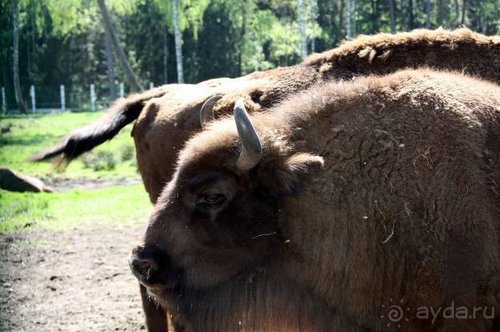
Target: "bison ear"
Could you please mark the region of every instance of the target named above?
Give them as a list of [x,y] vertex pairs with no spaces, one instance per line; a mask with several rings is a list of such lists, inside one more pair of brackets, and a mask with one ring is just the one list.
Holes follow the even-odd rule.
[[322,169],[324,162],[323,158],[320,156],[313,155],[306,153],[297,153],[290,157],[286,161],[286,165],[288,168],[288,170],[296,176],[301,177],[305,177]]
[[323,168],[324,162],[322,157],[305,153],[297,153],[286,159],[284,163],[278,164],[274,163],[265,165],[261,165],[260,174],[260,178],[268,194],[275,197],[278,196],[293,196],[299,194],[301,186],[306,183],[310,176],[319,171]]

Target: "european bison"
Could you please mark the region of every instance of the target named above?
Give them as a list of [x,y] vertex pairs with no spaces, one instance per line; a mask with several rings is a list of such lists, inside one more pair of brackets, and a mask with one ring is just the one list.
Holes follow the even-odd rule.
[[170,180],[177,154],[187,138],[200,129],[198,112],[205,100],[214,95],[224,96],[214,107],[216,115],[229,114],[236,99],[244,97],[250,111],[265,110],[287,97],[305,89],[315,83],[333,80],[348,80],[361,75],[390,73],[402,68],[426,66],[436,68],[456,70],[500,83],[500,37],[487,37],[463,28],[454,31],[438,30],[416,30],[410,33],[380,34],[373,36],[361,36],[330,51],[312,55],[300,65],[253,73],[236,79],[217,79],[195,84],[173,84],[164,86],[120,100],[111,108],[106,117],[95,123],[78,129],[69,135],[58,145],[34,158],[39,161],[59,156],[67,162],[116,135],[120,129],[137,119],[133,131],[140,171],[151,201],[155,202],[161,191],[164,183]]
[[[406,70],[385,76],[360,78],[350,82],[332,83],[314,87],[287,100],[269,112],[254,115],[250,120],[241,101],[235,107],[236,127],[232,118],[214,122],[187,142],[179,156],[175,173],[158,199],[142,244],[131,251],[130,262],[132,271],[153,297],[170,308],[179,321],[188,323],[187,329],[195,331],[276,330],[346,331],[359,330],[385,330],[388,325],[405,330],[483,331],[494,329],[493,311],[499,304],[496,296],[499,272],[500,158],[500,89],[497,85],[458,74],[419,70]],[[397,321],[386,309],[396,303],[402,315]],[[450,307],[462,309],[447,317],[442,310]],[[425,309],[438,315],[422,315]]]
[[[362,36],[333,50],[311,56],[301,65],[262,72],[257,72],[235,79],[224,78],[206,81],[198,84],[177,84],[167,85],[117,101],[104,118],[88,126],[77,129],[69,135],[58,145],[34,158],[39,161],[56,157],[66,163],[116,135],[123,127],[137,119],[133,132],[140,172],[152,203],[156,201],[166,182],[170,180],[178,152],[190,136],[200,128],[198,111],[203,103],[212,96],[224,96],[215,106],[214,111],[218,116],[230,113],[235,100],[243,96],[251,111],[258,111],[267,109],[288,96],[305,89],[315,83],[333,80],[348,80],[361,75],[392,72],[401,68],[426,66],[458,70],[496,82],[500,81],[500,37],[488,37],[474,33],[467,29],[459,29],[452,32],[440,30],[421,30],[393,35]],[[153,307],[145,309],[149,328],[154,330],[164,323],[164,314]]]

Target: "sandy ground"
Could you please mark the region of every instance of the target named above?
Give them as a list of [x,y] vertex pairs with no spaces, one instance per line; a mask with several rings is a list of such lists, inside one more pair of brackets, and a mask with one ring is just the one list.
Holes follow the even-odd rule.
[[145,329],[138,284],[131,274],[127,262],[127,254],[143,232],[143,227],[114,225],[91,229],[77,228],[67,231],[38,231],[28,230],[19,235],[0,235],[0,331],[137,331]]

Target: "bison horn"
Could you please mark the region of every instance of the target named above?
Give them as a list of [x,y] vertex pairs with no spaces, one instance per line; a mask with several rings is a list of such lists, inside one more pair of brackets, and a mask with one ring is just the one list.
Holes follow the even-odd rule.
[[260,140],[251,122],[243,102],[240,98],[235,104],[234,109],[234,115],[238,133],[242,148],[240,155],[237,161],[237,167],[242,170],[248,170],[254,167],[260,160],[262,156],[262,148]]
[[203,129],[205,125],[215,119],[214,117],[213,108],[215,104],[218,100],[222,98],[222,96],[212,96],[205,101],[200,109],[200,125]]

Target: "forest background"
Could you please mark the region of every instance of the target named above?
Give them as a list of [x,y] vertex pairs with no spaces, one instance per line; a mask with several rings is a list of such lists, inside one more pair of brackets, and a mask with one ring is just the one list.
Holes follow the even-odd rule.
[[[5,111],[20,110],[28,113],[32,108],[32,89],[36,90],[36,108],[61,108],[61,86],[64,86],[65,107],[75,110],[89,110],[94,100],[99,108],[105,108],[119,96],[167,83],[194,83],[214,77],[236,77],[255,71],[296,64],[309,54],[330,49],[360,34],[392,33],[422,28],[442,28],[451,29],[463,26],[487,35],[497,35],[500,24],[500,0],[339,0],[327,1],[305,0],[46,0],[0,0],[0,85],[5,95]],[[91,98],[89,88],[92,83],[95,93]]]

